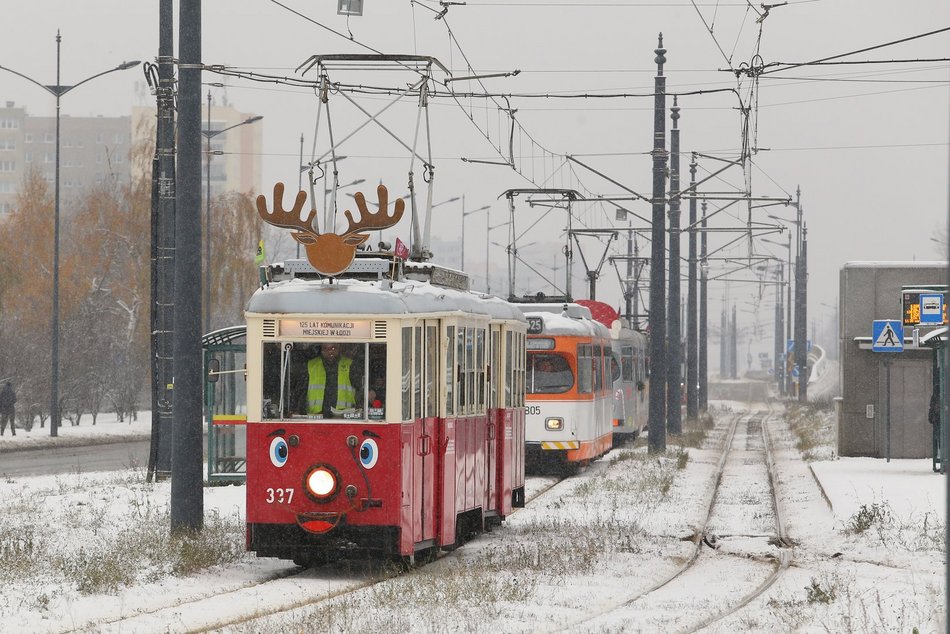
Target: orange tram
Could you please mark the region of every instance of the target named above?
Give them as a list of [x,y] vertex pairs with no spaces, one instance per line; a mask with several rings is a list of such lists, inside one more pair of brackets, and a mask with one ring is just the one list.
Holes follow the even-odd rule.
[[528,321],[526,376],[526,465],[530,472],[576,470],[608,452],[611,448],[636,437],[646,423],[648,411],[648,384],[647,341],[645,336],[626,327],[615,310],[602,302],[579,300],[575,301],[518,304]]

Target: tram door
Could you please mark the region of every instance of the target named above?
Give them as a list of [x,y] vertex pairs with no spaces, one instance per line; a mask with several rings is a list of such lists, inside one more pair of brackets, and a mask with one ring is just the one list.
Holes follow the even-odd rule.
[[423,325],[414,327],[414,365],[415,373],[414,388],[419,410],[416,420],[421,420],[422,425],[418,455],[419,465],[420,504],[421,540],[433,539],[436,535],[435,496],[435,454],[438,436],[439,390],[438,372],[439,366],[439,324],[437,320],[426,320]]
[[486,444],[485,479],[487,486],[486,496],[488,506],[485,511],[492,511],[497,510],[498,468],[499,455],[497,437],[504,437],[505,419],[505,411],[499,403],[499,394],[497,388],[499,381],[498,377],[504,376],[501,370],[504,366],[501,357],[501,324],[492,324],[489,333],[486,404],[487,418],[487,440]]

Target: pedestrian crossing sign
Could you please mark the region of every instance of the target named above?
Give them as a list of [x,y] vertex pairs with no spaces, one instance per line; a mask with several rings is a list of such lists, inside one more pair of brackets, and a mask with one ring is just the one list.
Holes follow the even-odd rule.
[[903,329],[901,320],[874,320],[872,323],[872,351],[877,352],[903,352]]

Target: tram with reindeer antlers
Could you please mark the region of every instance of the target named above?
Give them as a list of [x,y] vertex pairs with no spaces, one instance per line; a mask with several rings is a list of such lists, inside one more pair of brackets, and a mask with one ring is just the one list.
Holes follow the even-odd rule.
[[286,558],[307,566],[350,553],[373,553],[409,561],[459,546],[471,535],[497,524],[524,502],[524,401],[526,321],[520,310],[503,300],[471,292],[465,274],[420,261],[407,261],[388,249],[358,250],[371,232],[395,226],[403,216],[405,203],[397,199],[390,215],[387,187],[378,186],[378,211],[370,211],[362,192],[354,195],[360,218],[346,210],[347,228],[340,234],[321,232],[314,228],[315,209],[301,219],[307,193],[299,192],[291,209],[282,208],[283,184],[276,184],[270,210],[265,196],[257,197],[258,213],[266,223],[292,230],[294,239],[305,246],[307,259],[262,267],[262,285],[247,303],[247,548],[262,556]]

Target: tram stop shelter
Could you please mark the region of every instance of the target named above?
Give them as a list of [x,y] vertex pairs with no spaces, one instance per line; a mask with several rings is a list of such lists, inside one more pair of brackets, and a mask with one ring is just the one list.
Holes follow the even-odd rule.
[[873,322],[879,320],[902,320],[902,291],[906,288],[946,285],[948,275],[946,262],[848,262],[841,268],[839,279],[839,332],[841,404],[838,413],[838,455],[886,458],[933,458],[933,429],[928,416],[934,381],[933,348],[920,342],[935,328],[921,328],[915,337],[912,328],[899,326],[902,348],[901,352],[875,352],[872,337]]
[[202,342],[205,385],[205,419],[207,427],[207,478],[209,482],[244,482],[246,475],[246,423],[247,419],[246,374],[246,326],[242,325],[221,329],[204,335]]

